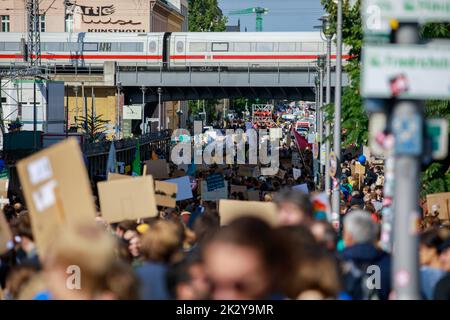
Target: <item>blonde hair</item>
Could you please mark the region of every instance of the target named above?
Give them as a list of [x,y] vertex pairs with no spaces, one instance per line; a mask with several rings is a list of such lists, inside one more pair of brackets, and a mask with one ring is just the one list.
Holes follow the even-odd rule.
[[144,256],[147,260],[161,262],[170,262],[172,258],[182,247],[183,237],[178,226],[172,221],[159,220],[150,226],[146,233],[142,237],[142,243],[141,250]]
[[66,227],[61,229],[55,240],[49,247],[46,253],[44,263],[45,269],[50,270],[61,267],[65,270],[70,266],[78,266],[82,272],[83,282],[83,290],[92,295],[103,289],[106,274],[116,259],[116,243],[111,235],[97,226],[88,226]]

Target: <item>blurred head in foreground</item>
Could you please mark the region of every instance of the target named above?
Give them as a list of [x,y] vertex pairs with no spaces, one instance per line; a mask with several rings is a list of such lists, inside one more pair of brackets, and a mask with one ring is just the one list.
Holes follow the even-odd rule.
[[278,216],[280,225],[308,225],[312,222],[313,218],[313,207],[310,199],[308,195],[298,190],[287,189],[281,191],[276,195],[275,199],[278,209]]
[[64,228],[57,236],[46,252],[44,262],[44,275],[48,289],[52,298],[57,300],[74,299],[101,299],[105,298],[104,294],[108,292],[108,280],[109,272],[114,269],[116,252],[115,247],[115,242],[111,235],[97,227],[93,226],[79,226],[81,227]]
[[205,246],[203,252],[206,273],[211,284],[212,298],[216,300],[239,300],[262,299],[267,298],[273,289],[273,279],[276,272],[277,252],[273,231],[270,226],[258,218],[244,217],[235,220],[228,226],[220,230]]

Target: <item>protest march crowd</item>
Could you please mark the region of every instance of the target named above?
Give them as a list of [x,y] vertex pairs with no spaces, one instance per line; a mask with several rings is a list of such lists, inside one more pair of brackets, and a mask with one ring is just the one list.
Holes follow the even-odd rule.
[[[56,209],[47,204],[53,199],[37,199],[30,193],[47,178],[42,172],[24,182],[25,170],[19,171],[25,197],[10,194],[10,204],[3,207],[0,226],[1,249],[0,266],[1,299],[14,300],[105,299],[112,300],[142,299],[151,300],[306,299],[338,299],[343,300],[392,299],[391,256],[380,244],[383,219],[382,211],[386,204],[383,193],[384,177],[383,164],[377,164],[361,155],[350,156],[343,162],[340,179],[341,207],[337,223],[331,224],[328,196],[319,190],[313,171],[314,156],[311,148],[290,139],[290,125],[284,125],[284,135],[280,152],[280,169],[275,176],[260,176],[258,165],[195,165],[182,169],[172,164],[156,150],[144,170],[144,175],[153,176],[156,186],[147,199],[115,201],[123,191],[141,195],[142,185],[134,186],[140,179],[111,173],[107,181],[92,186],[96,213],[91,223],[74,223],[73,216],[55,217],[50,227],[38,215],[51,209],[58,214],[84,210],[83,204],[65,200],[65,187],[74,182],[62,181],[62,175],[78,175],[77,166],[73,166],[74,173],[65,172],[59,176],[59,171],[53,167],[56,195]],[[450,228],[431,214],[423,217],[420,233],[420,279],[422,299],[450,299]],[[132,213],[151,202],[157,211],[149,216],[137,216]],[[234,120],[228,127],[237,129],[245,124]],[[81,196],[76,185],[71,192],[71,197]],[[46,153],[52,165],[55,155]],[[177,185],[176,190],[169,187],[171,183]],[[107,211],[115,212],[114,219]],[[120,185],[122,189],[109,190]],[[32,163],[27,162],[29,173]],[[158,182],[166,179],[167,185]]]

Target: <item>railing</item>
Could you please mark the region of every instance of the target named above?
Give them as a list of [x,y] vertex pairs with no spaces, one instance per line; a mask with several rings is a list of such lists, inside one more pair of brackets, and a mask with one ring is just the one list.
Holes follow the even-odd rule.
[[[168,157],[170,150],[171,130],[163,130],[163,131],[147,134],[137,138],[133,138],[114,141],[116,150],[116,155],[117,161],[125,163],[125,166],[131,165],[135,155],[137,139],[139,139],[141,160],[146,160],[150,159],[153,151],[158,151]],[[89,143],[83,144],[83,153],[87,159],[88,172],[91,179],[96,176],[103,176],[106,172],[107,161],[111,142],[106,140],[105,142]]]

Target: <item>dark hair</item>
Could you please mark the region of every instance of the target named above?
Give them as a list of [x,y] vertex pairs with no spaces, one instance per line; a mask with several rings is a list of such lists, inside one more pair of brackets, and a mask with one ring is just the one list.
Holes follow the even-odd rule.
[[202,263],[201,256],[196,252],[194,252],[185,257],[182,261],[171,266],[170,265],[166,275],[166,280],[167,288],[172,299],[177,299],[177,294],[176,289],[179,284],[188,283],[191,281],[191,275],[189,272],[190,267],[198,264]]
[[14,219],[16,215],[16,212],[15,208],[11,205],[5,205],[3,209],[3,212],[7,221],[9,222],[13,219]]
[[289,189],[282,189],[275,197],[275,202],[279,205],[286,202],[291,203],[298,207],[302,211],[306,214],[305,215],[311,218],[313,217],[313,206],[311,201],[309,195],[297,190]]
[[430,248],[435,248],[438,250],[442,243],[443,243],[443,239],[439,236],[438,229],[434,228],[432,228],[427,230],[420,234],[419,240],[420,244]]

